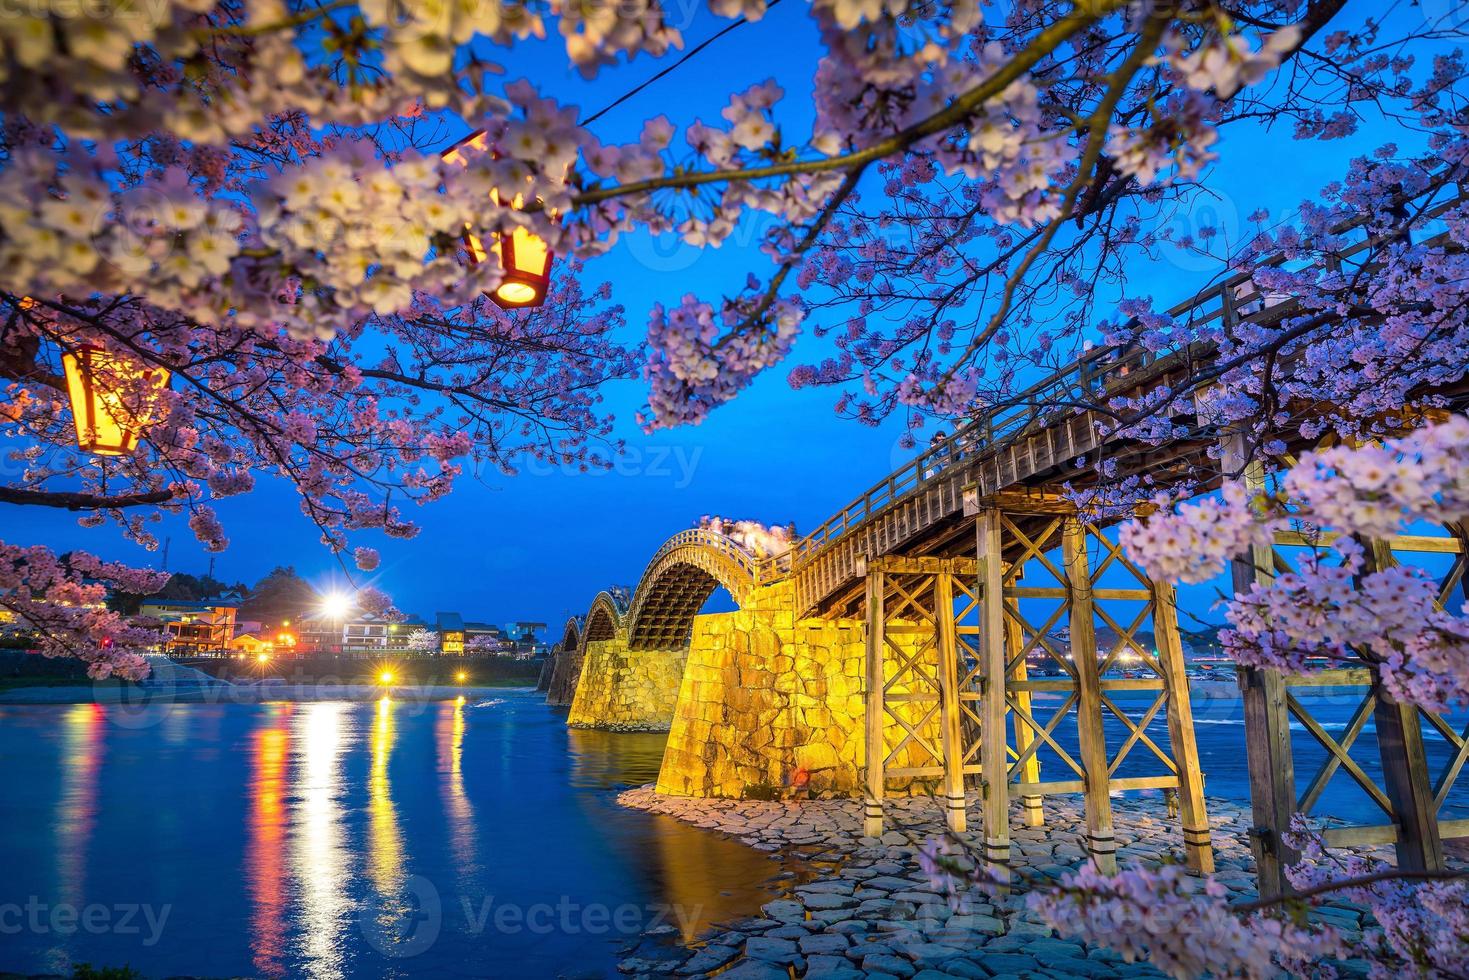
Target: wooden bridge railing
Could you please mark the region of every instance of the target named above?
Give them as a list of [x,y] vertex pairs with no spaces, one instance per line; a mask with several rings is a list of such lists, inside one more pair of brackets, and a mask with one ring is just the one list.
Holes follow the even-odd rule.
[[[1113,345],[1094,348],[1064,367],[1024,389],[991,412],[968,423],[874,485],[793,545],[787,559],[791,570],[799,570],[820,556],[828,547],[919,492],[958,465],[988,456],[1021,436],[1144,382],[1146,378],[1192,361],[1205,364],[1212,356],[1213,344],[1196,342],[1148,350],[1136,345]],[[1242,323],[1273,323],[1304,311],[1296,297],[1258,291],[1250,273],[1235,273],[1165,311],[1174,322],[1190,327],[1190,335],[1216,324],[1229,332]],[[1438,185],[1420,198],[1429,202],[1414,224],[1427,225],[1469,196],[1461,184],[1449,199],[1433,204],[1430,199],[1445,185]],[[1351,258],[1380,244],[1383,238],[1365,235],[1338,251],[1325,265],[1334,272],[1348,266]],[[1337,236],[1350,236],[1363,228],[1367,221],[1358,218],[1332,229]],[[1269,267],[1294,264],[1283,254],[1260,263]]]
[[[943,478],[949,480],[1028,435],[1084,414],[1088,407],[1135,388],[1144,388],[1154,379],[1211,363],[1215,347],[1210,342],[1179,342],[1151,351],[1135,344],[1096,347],[969,422],[875,484],[792,545],[790,552],[776,557],[756,557],[724,534],[695,528],[670,538],[647,565],[652,569],[669,549],[696,544],[716,551],[738,564],[755,585],[769,584],[806,569],[858,529],[869,527]],[[1251,274],[1236,272],[1164,312],[1192,337],[1213,326],[1230,333],[1241,324],[1271,324],[1306,311],[1297,297],[1258,290]],[[1323,265],[1332,271],[1362,271],[1368,267],[1351,263],[1353,258],[1382,243],[1382,236],[1367,235],[1365,219],[1354,219],[1331,229],[1334,235],[1349,240]],[[1469,195],[1462,184],[1438,184],[1415,199],[1404,199],[1404,208],[1416,200],[1422,211],[1407,227],[1425,228]],[[1296,266],[1304,270],[1314,265],[1278,255],[1259,263],[1266,266]],[[1447,199],[1435,203],[1432,198],[1451,185],[1455,189]],[[1014,473],[1016,480],[1031,475]],[[1429,234],[1430,242],[1443,235]]]

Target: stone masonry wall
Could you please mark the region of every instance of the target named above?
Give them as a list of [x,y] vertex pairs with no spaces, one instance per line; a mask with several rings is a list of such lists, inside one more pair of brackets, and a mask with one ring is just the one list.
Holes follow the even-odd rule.
[[569,726],[617,731],[669,731],[688,651],[628,651],[626,638],[620,638],[586,642],[580,674],[567,722]]
[[556,706],[568,706],[572,703],[581,673],[584,657],[583,650],[565,650],[557,656],[553,668],[547,695],[547,703]]
[[[812,796],[859,795],[865,759],[864,705],[865,629],[857,620],[795,619],[789,584],[761,589],[739,612],[698,616],[657,786],[658,793],[682,796],[746,797],[780,793],[799,768],[807,771]],[[931,761],[909,752],[907,762],[919,764]],[[932,723],[924,734],[937,732]]]

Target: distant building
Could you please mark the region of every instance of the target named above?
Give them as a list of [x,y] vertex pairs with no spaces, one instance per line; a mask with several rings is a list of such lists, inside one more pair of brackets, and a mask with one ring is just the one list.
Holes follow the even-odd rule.
[[390,624],[387,639],[387,650],[391,652],[408,652],[409,637],[417,631],[431,629],[427,623],[415,621]]
[[439,638],[439,652],[445,655],[464,655],[467,637],[465,624],[460,614],[453,612],[437,612],[435,618],[437,631]]
[[361,614],[350,618],[332,618],[319,615],[309,616],[300,620],[296,649],[299,655],[318,654],[365,657],[383,654],[393,648],[389,639],[403,631],[403,626],[369,614]]
[[222,599],[182,600],[149,598],[143,601],[139,610],[140,615],[159,620],[168,637],[164,644],[164,653],[171,655],[196,656],[221,656],[229,654],[236,632],[236,619],[237,606]]
[[231,648],[235,653],[244,655],[248,658],[253,658],[263,654],[270,654],[274,652],[275,645],[273,641],[260,635],[256,632],[238,632],[231,641]]

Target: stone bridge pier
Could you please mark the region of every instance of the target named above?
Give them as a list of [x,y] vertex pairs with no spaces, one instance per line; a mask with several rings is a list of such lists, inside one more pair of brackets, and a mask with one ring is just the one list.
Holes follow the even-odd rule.
[[[739,797],[775,795],[802,783],[814,794],[851,795],[861,793],[864,764],[866,625],[856,618],[798,618],[795,585],[788,577],[762,581],[746,555],[721,536],[695,530],[675,536],[653,557],[626,612],[595,605],[577,644],[560,654],[551,687],[553,704],[560,690],[569,689],[569,726],[620,731],[667,731],[669,735],[657,789],[674,795]],[[900,658],[918,656],[924,637],[893,637],[885,654],[896,676]],[[699,611],[720,585],[737,601],[738,611],[699,615]],[[922,740],[896,750],[895,760],[921,767]],[[915,719],[912,728],[930,740],[939,737],[938,718]],[[899,776],[889,792],[928,791]],[[888,686],[896,697],[911,693],[901,678]]]
[[796,619],[793,587],[787,582],[760,588],[739,611],[696,617],[656,790],[673,795],[730,797],[775,795],[799,777],[809,780],[810,791],[850,794],[860,791],[862,762],[864,631],[859,620]]
[[687,655],[688,649],[660,650],[630,650],[625,635],[608,640],[587,642],[581,655],[580,674],[566,723],[572,727],[624,731],[669,732]]

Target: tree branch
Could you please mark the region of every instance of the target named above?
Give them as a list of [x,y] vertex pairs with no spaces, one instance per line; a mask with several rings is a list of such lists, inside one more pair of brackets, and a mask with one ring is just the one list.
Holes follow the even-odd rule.
[[97,510],[161,504],[174,499],[174,493],[169,489],[108,496],[82,492],[25,490],[0,486],[0,502],[21,505],[35,505],[74,510]]

